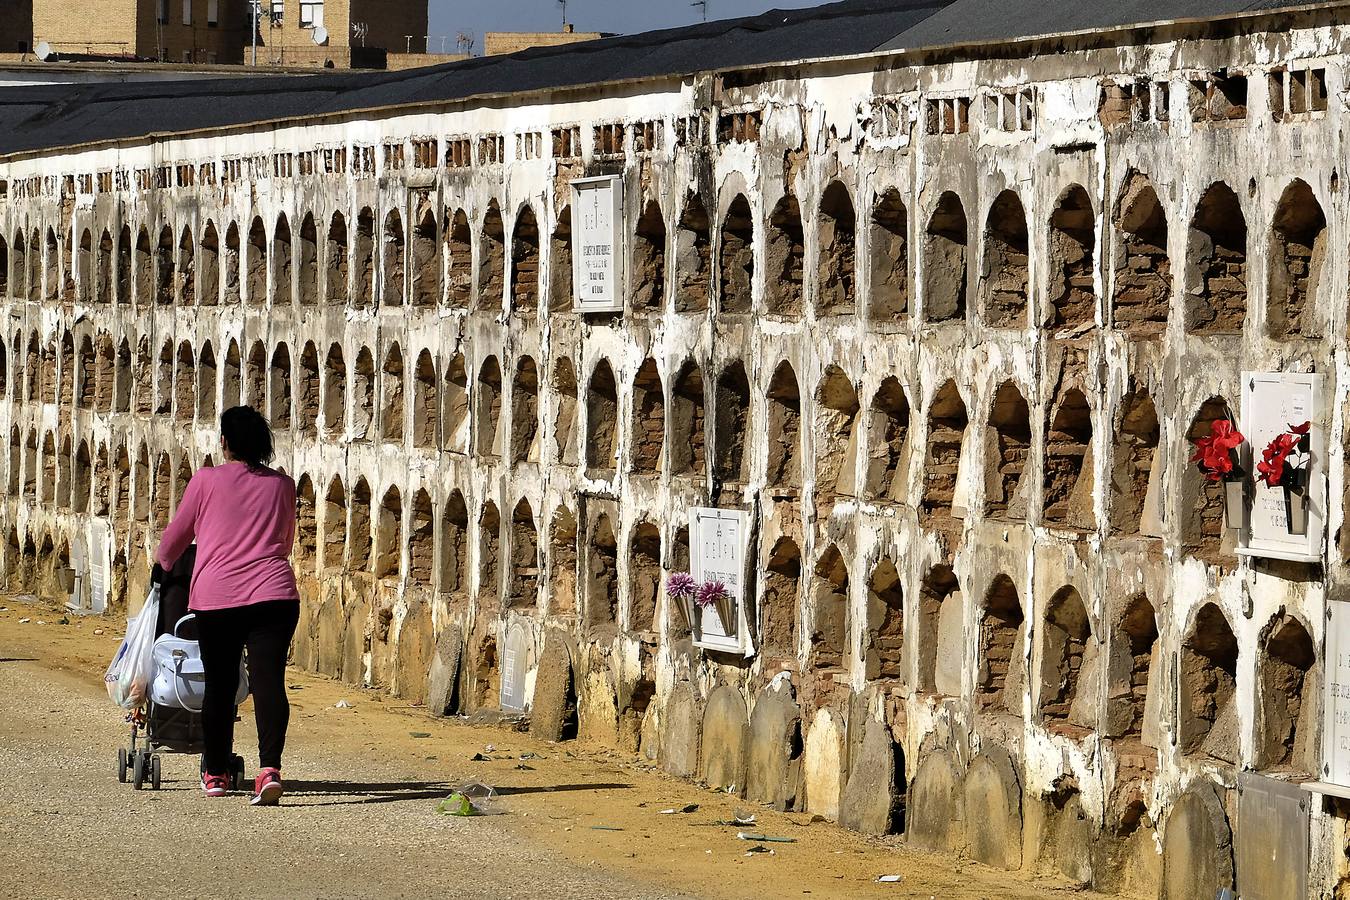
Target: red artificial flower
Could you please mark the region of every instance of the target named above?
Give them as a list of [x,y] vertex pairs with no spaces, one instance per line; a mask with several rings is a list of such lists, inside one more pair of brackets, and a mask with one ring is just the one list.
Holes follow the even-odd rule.
[[1190,461],[1198,463],[1201,470],[1209,480],[1219,481],[1234,470],[1233,453],[1242,444],[1245,439],[1229,420],[1219,419],[1212,422],[1210,435],[1195,440],[1196,452]]
[[1288,431],[1275,436],[1263,451],[1263,460],[1256,465],[1258,480],[1273,488],[1282,485],[1289,455],[1298,450],[1303,439],[1310,431],[1310,421],[1298,426],[1290,426]]

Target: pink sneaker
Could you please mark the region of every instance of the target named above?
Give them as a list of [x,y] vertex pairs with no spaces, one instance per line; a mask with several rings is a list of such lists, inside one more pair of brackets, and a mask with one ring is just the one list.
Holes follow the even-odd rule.
[[269,767],[262,769],[255,779],[255,790],[251,801],[251,805],[277,805],[284,792],[283,786],[278,769]]
[[222,797],[227,793],[228,787],[228,780],[226,776],[222,775],[214,775],[206,773],[202,773],[201,780],[202,787],[206,796],[211,797]]

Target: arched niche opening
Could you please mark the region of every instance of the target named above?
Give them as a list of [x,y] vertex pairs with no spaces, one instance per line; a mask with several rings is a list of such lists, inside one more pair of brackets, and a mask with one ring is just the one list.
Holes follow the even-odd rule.
[[504,298],[505,276],[505,236],[502,215],[495,199],[489,202],[480,233],[477,290],[477,309],[496,313],[501,311]]
[[430,207],[424,207],[413,230],[412,240],[411,263],[413,272],[412,303],[419,308],[431,308],[439,303],[441,295],[440,279],[441,263],[435,213]]
[[761,635],[762,649],[765,659],[782,659],[795,665],[799,639],[802,565],[801,552],[796,542],[788,537],[779,537],[769,552],[766,563],[761,608]]
[[1092,529],[1096,522],[1093,503],[1094,462],[1093,458],[1091,409],[1082,391],[1075,387],[1063,389],[1051,410],[1044,457],[1043,516],[1044,522],[1080,529]]
[[458,309],[468,309],[472,292],[472,234],[466,213],[462,210],[457,210],[447,215],[443,234],[447,281],[446,300],[450,307]]
[[960,321],[965,318],[967,287],[967,265],[968,229],[966,213],[960,198],[954,193],[949,191],[942,194],[929,220],[924,237],[924,276],[923,280],[925,317],[930,322]]
[[987,433],[985,494],[987,515],[1021,521],[1026,518],[1028,485],[1025,476],[1030,451],[1031,433],[1028,404],[1016,383],[1010,380],[1000,384],[991,406]]
[[1326,254],[1327,221],[1321,206],[1309,185],[1301,180],[1296,180],[1283,191],[1273,219],[1269,255],[1266,327],[1269,336],[1278,339],[1319,336],[1316,301]]
[[705,473],[704,387],[702,373],[693,360],[687,360],[681,368],[673,384],[671,395],[669,454],[672,474],[702,477]]
[[776,204],[769,217],[766,250],[767,277],[765,284],[765,304],[768,314],[788,317],[798,317],[803,314],[804,248],[804,234],[798,200],[788,192]]
[[870,227],[870,287],[869,316],[873,321],[888,322],[903,321],[909,313],[908,213],[899,191],[890,187],[877,198],[873,206]]
[[1222,181],[1209,187],[1198,203],[1188,233],[1186,269],[1185,326],[1188,332],[1203,335],[1240,334],[1245,320],[1247,301],[1247,226],[1236,194]]
[[867,497],[873,501],[903,503],[907,500],[907,463],[909,452],[908,440],[910,421],[910,407],[904,388],[894,376],[888,376],[879,386],[871,401],[868,418],[868,447],[864,489]]
[[549,533],[549,568],[550,576],[549,595],[549,612],[553,615],[563,617],[574,616],[576,611],[577,571],[577,525],[575,517],[567,507],[561,505],[554,513]]
[[1080,185],[1071,185],[1061,196],[1050,218],[1048,288],[1050,303],[1050,326],[1057,329],[1079,329],[1092,326],[1096,316],[1096,297],[1094,267],[1096,218],[1089,195]]
[[731,202],[723,219],[720,236],[719,271],[720,294],[719,311],[726,313],[748,313],[752,306],[752,291],[754,280],[754,236],[753,217],[749,204],[744,195],[738,194]]
[[629,630],[641,633],[650,633],[656,631],[656,613],[661,592],[662,576],[661,554],[662,546],[659,527],[649,522],[644,522],[634,526],[628,546],[629,604]]
[[278,217],[273,235],[272,245],[273,275],[273,294],[272,301],[274,306],[281,307],[289,306],[292,302],[292,289],[293,251],[292,234],[288,218],[283,214]]
[[[1225,512],[1225,486],[1223,482],[1209,480],[1196,465],[1188,462],[1180,474],[1179,487],[1175,499],[1181,534],[1181,544],[1186,553],[1211,564],[1217,564],[1231,556],[1236,548],[1236,536],[1227,528]],[[1188,460],[1195,441],[1211,435],[1214,421],[1221,419],[1231,421],[1241,431],[1228,403],[1223,397],[1211,397],[1198,409],[1186,434],[1185,450]]]
[[1053,595],[1046,609],[1044,624],[1040,631],[1041,640],[1038,694],[1040,714],[1043,722],[1051,727],[1070,726],[1092,729],[1096,727],[1097,693],[1091,680],[1097,677],[1097,644],[1083,600],[1075,588],[1066,585]]
[[1123,185],[1117,205],[1116,223],[1115,286],[1113,297],[1113,325],[1134,336],[1156,335],[1165,330],[1168,319],[1173,283],[1168,246],[1168,224],[1165,211],[1149,179],[1140,172],[1132,172]]
[[558,462],[564,465],[575,466],[578,460],[576,428],[578,397],[578,384],[574,368],[570,359],[562,357],[555,362],[551,386],[553,391],[554,413],[553,432],[556,457]]
[[[630,286],[630,309],[636,313],[662,311],[665,306],[666,244],[667,234],[664,216],[659,203],[653,199],[648,199],[638,220],[634,234],[633,259],[633,270],[629,280]],[[570,263],[570,231],[568,259]]]
[[922,691],[955,696],[962,694],[963,627],[964,605],[957,576],[949,565],[939,564],[929,569],[921,581],[917,617],[918,634],[915,642],[917,659],[917,688]]
[[766,391],[768,414],[766,484],[772,488],[791,491],[800,490],[802,477],[801,466],[801,400],[798,380],[791,364],[784,360],[777,367]]
[[442,437],[444,449],[459,453],[467,453],[469,446],[470,416],[470,397],[465,357],[460,353],[456,353],[446,363],[443,375],[441,412],[442,418]]
[[393,343],[386,351],[381,370],[381,436],[384,441],[394,443],[402,443],[404,439],[405,425],[404,395],[406,377],[404,359],[401,349],[397,343]]
[[855,311],[856,214],[851,195],[841,182],[834,181],[827,186],[822,196],[817,223],[817,239],[818,253],[817,268],[818,280],[816,310],[818,316],[849,314]]
[[1024,618],[1018,593],[1009,576],[1000,573],[992,582],[986,593],[980,614],[977,680],[976,689],[978,706],[985,711],[1008,712],[1020,717],[1023,711],[1022,700],[1024,683],[1023,652]]
[[285,430],[290,428],[292,423],[292,369],[289,349],[285,343],[279,343],[273,351],[269,371],[269,397],[270,423],[274,429]]
[[318,245],[317,228],[312,213],[306,212],[301,224],[299,242],[299,255],[296,276],[296,282],[298,287],[297,298],[302,306],[315,306],[318,302]]
[[538,604],[538,587],[540,572],[537,530],[532,509],[527,499],[522,498],[512,512],[511,549],[512,577],[508,597],[508,606],[513,609],[532,611]]
[[255,215],[248,232],[245,264],[247,273],[246,287],[247,291],[246,299],[249,304],[262,307],[267,301],[267,239],[263,220]]
[[843,671],[848,630],[849,576],[847,566],[837,547],[831,543],[818,558],[813,574],[811,602],[810,668],[818,673]]
[[497,610],[501,605],[501,544],[502,522],[495,503],[487,501],[478,515],[478,602],[490,610]]
[[513,227],[511,249],[511,296],[512,310],[528,316],[538,312],[540,241],[538,224],[532,208],[527,205],[520,210]]
[[326,303],[331,306],[343,306],[348,302],[349,280],[349,239],[346,219],[341,212],[335,212],[330,220],[326,238],[325,257],[325,293]]
[[721,482],[742,483],[748,480],[748,460],[746,449],[750,419],[750,388],[743,364],[738,360],[733,360],[724,367],[718,378],[715,401],[715,437],[714,474]]
[[675,266],[677,287],[675,301],[675,312],[702,312],[707,311],[711,276],[710,257],[711,253],[710,224],[705,208],[697,195],[691,193],[686,200],[675,236]]
[[587,623],[591,626],[613,626],[617,621],[619,590],[617,558],[618,547],[616,537],[609,518],[606,514],[600,513],[591,525],[588,547],[586,598]]
[[1230,763],[1237,763],[1240,725],[1236,705],[1236,682],[1238,655],[1238,642],[1224,613],[1215,604],[1207,603],[1197,613],[1191,628],[1182,644],[1180,666],[1180,702],[1178,708],[1178,747],[1187,756],[1207,756]]
[[655,474],[660,473],[664,447],[665,413],[664,390],[655,360],[648,357],[639,368],[633,384],[633,398],[632,431],[630,443],[631,470],[636,473]]
[[383,286],[381,304],[386,307],[396,307],[404,305],[406,240],[401,214],[396,210],[391,210],[386,216],[383,227],[382,258]]
[[374,575],[379,578],[399,578],[401,571],[403,540],[403,508],[401,492],[396,486],[391,486],[381,498],[378,519],[375,531],[375,556],[373,568]]
[[294,386],[294,399],[296,423],[297,429],[302,436],[312,438],[317,435],[317,426],[321,402],[320,381],[320,370],[316,347],[312,341],[307,341],[303,347],[296,371]]
[[816,452],[815,495],[817,508],[828,508],[838,496],[850,497],[855,495],[859,400],[853,382],[839,366],[831,364],[826,368],[815,395],[816,406],[815,439]]
[[470,591],[468,544],[469,520],[468,511],[462,494],[457,490],[451,492],[442,511],[439,562],[440,591],[450,597],[452,603],[461,603],[467,600]]
[[615,470],[618,453],[619,435],[617,424],[618,403],[616,382],[611,368],[607,360],[601,360],[593,370],[586,391],[586,419],[587,423],[586,446],[586,464],[588,472],[595,472],[594,477],[610,477]]
[[862,648],[865,675],[867,679],[906,680],[904,666],[904,594],[900,576],[893,561],[884,557],[876,565],[868,577],[866,614]]
[[518,362],[513,377],[511,399],[511,457],[513,463],[536,463],[540,460],[538,403],[539,383],[538,371],[534,358],[524,355]]
[[[549,264],[547,313],[569,313],[574,307],[572,239],[571,222],[571,205],[562,207],[550,239],[550,257]],[[633,279],[648,277],[640,265],[634,272]]]
[[215,224],[208,220],[203,230],[200,246],[200,262],[199,289],[197,293],[197,301],[200,305],[211,306],[219,305],[220,299],[220,254],[219,237]]
[[346,430],[347,374],[345,360],[341,345],[335,342],[330,345],[325,357],[323,379],[323,421],[325,434],[330,437],[340,437]]
[[413,397],[412,434],[413,446],[424,449],[431,449],[436,447],[437,426],[440,421],[438,379],[434,361],[429,350],[423,349],[418,355],[413,374]]
[[475,413],[477,438],[477,453],[481,458],[499,458],[501,454],[501,446],[499,433],[502,381],[500,367],[496,357],[490,355],[481,366],[475,387],[476,391]]
[[945,518],[964,512],[964,505],[956,503],[959,486],[960,465],[965,432],[968,422],[966,406],[953,380],[948,380],[943,384],[930,403],[922,504],[924,515],[933,518]]
[[1314,773],[1321,748],[1316,744],[1318,727],[1315,666],[1317,661],[1316,649],[1308,630],[1296,617],[1285,614],[1274,619],[1264,628],[1257,661],[1260,729],[1257,750],[1257,767],[1266,770],[1281,770],[1307,774]]
[[990,327],[999,328],[1025,327],[1027,323],[1029,277],[1029,240],[1026,211],[1018,194],[1012,190],[1004,190],[995,199],[989,210],[985,226],[983,256],[980,278],[983,319]]
[[1110,485],[1111,489],[1110,526],[1116,534],[1161,536],[1160,494],[1161,488],[1161,458],[1158,452],[1160,425],[1155,406],[1147,389],[1137,387],[1122,400],[1115,436]]

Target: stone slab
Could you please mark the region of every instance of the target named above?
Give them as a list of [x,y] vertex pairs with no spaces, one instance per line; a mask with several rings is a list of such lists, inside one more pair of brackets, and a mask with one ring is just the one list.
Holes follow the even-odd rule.
[[909,842],[917,848],[925,850],[954,852],[960,850],[964,844],[964,817],[962,807],[963,795],[960,789],[961,778],[957,764],[946,751],[934,750],[923,757],[909,785],[906,814],[906,832]]
[[1312,795],[1296,784],[1276,780],[1253,773],[1243,773],[1238,776],[1238,824],[1235,853],[1238,894],[1244,900],[1278,900],[1307,897],[1310,860],[1309,836]]
[[1022,816],[1020,783],[1011,759],[1005,752],[995,746],[977,756],[967,771],[962,785],[963,803],[966,819],[966,841],[972,858],[987,865],[1012,870],[1020,868],[1022,859]]
[[566,640],[556,632],[551,632],[545,636],[543,649],[536,668],[534,695],[531,709],[530,732],[533,737],[547,741],[561,741],[566,723],[575,713],[576,700],[573,684],[571,657]]
[[749,749],[746,779],[746,795],[748,799],[769,804],[779,810],[795,808],[801,774],[801,722],[800,711],[794,700],[790,685],[784,683],[775,688],[767,688],[757,697],[749,728]]
[[1163,873],[1159,900],[1192,900],[1199,897],[1214,897],[1221,888],[1233,888],[1233,857],[1232,834],[1222,802],[1214,787],[1202,782],[1194,786],[1180,797],[1173,806],[1163,831]]
[[803,770],[803,786],[808,811],[833,819],[838,818],[844,764],[842,724],[837,714],[830,709],[819,709],[814,717],[807,733]]
[[463,652],[463,638],[458,626],[446,625],[438,638],[427,677],[427,706],[432,715],[443,716],[455,714],[462,700],[457,691]]
[[732,793],[744,793],[747,756],[746,748],[749,726],[745,703],[738,691],[725,685],[714,690],[710,696],[703,715],[702,744],[700,756],[700,776],[711,788],[727,790]]
[[870,835],[883,835],[891,833],[903,826],[903,788],[899,783],[897,768],[897,748],[887,724],[868,718],[861,744],[853,759],[848,780],[840,801],[839,823],[845,827]]
[[702,716],[691,686],[688,682],[680,682],[672,691],[665,704],[662,719],[662,731],[660,743],[662,768],[669,774],[678,777],[689,778],[696,775],[700,756]]

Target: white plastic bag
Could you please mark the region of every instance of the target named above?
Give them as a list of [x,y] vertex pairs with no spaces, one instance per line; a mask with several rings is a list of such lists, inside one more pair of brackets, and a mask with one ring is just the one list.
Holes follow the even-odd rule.
[[133,710],[144,704],[148,685],[153,675],[153,659],[152,655],[159,610],[159,586],[153,586],[140,613],[128,622],[127,633],[105,675],[105,682],[110,698],[124,709]]

